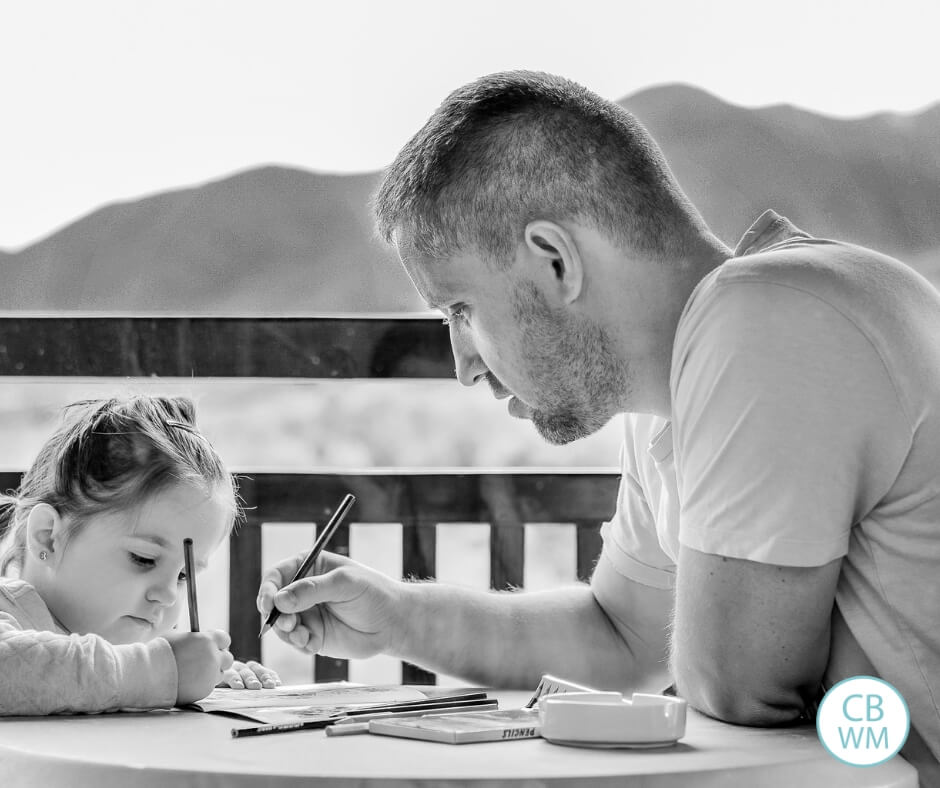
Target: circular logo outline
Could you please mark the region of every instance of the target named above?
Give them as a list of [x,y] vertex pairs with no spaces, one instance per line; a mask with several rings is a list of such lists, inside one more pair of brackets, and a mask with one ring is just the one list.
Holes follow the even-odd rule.
[[[846,678],[841,680],[828,689],[819,704],[816,716],[816,723],[817,735],[822,745],[831,756],[842,763],[859,768],[866,768],[876,766],[886,762],[897,755],[903,747],[909,737],[911,724],[910,710],[906,700],[897,688],[885,680],[875,676],[861,674]],[[878,761],[870,763],[855,763],[842,757],[831,749],[820,727],[822,719],[823,708],[829,698],[834,698],[833,693],[839,687],[849,682],[853,682],[858,680],[865,680],[877,682],[888,688],[897,698],[900,702],[905,714],[905,729],[898,745],[891,753]]]

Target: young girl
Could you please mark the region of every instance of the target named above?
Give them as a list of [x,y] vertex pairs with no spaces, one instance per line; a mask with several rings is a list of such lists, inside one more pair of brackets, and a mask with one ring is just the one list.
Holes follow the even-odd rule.
[[186,600],[183,539],[193,538],[195,567],[203,568],[239,515],[235,484],[213,448],[194,426],[194,407],[188,399],[138,396],[78,403],[67,408],[65,422],[45,444],[14,495],[1,497],[0,532],[7,528],[0,557],[0,713],[4,715],[27,715],[167,707],[198,701],[220,683],[235,687],[273,687],[280,683],[275,673],[254,662],[236,663],[227,649],[231,638],[223,631],[192,633],[176,626]]

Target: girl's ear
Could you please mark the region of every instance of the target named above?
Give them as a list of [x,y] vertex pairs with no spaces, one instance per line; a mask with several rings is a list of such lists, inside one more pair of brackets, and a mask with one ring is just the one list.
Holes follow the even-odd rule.
[[50,562],[56,558],[55,548],[57,544],[61,544],[61,538],[64,527],[64,523],[58,511],[50,505],[45,503],[38,503],[30,511],[27,518],[26,551],[34,558],[44,561]]

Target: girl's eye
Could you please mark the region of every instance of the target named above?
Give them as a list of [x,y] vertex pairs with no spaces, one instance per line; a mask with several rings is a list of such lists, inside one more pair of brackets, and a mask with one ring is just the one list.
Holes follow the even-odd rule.
[[186,575],[185,571],[183,571],[179,573],[178,578],[178,584],[182,584],[185,583],[186,579]]
[[139,566],[149,568],[155,566],[155,559],[145,557],[134,553],[130,553],[131,562]]

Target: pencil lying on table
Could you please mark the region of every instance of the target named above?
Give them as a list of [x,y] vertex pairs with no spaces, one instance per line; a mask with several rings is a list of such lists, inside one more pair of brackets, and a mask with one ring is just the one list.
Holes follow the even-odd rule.
[[282,723],[275,723],[252,727],[230,729],[233,738],[249,737],[311,729],[324,729],[341,721],[358,722],[380,714],[386,716],[433,714],[471,710],[486,710],[492,707],[495,701],[482,695],[456,699],[442,699],[364,707],[323,718]]

